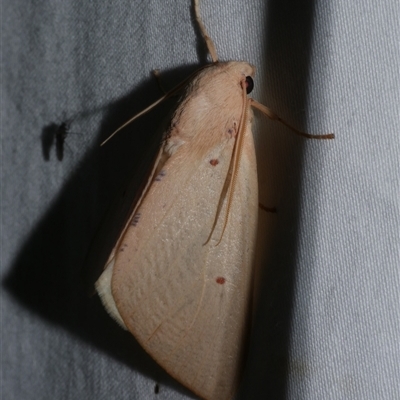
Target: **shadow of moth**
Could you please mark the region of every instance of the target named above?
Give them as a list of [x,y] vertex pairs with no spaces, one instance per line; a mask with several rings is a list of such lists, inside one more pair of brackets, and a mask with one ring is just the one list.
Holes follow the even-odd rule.
[[[232,398],[240,382],[250,324],[250,306],[253,289],[253,267],[258,211],[258,191],[256,158],[251,126],[253,115],[251,107],[255,107],[271,118],[286,123],[270,110],[247,96],[253,88],[254,67],[246,62],[219,62],[215,48],[200,18],[198,0],[194,0],[195,15],[213,62],[197,72],[186,86],[185,95],[173,116],[147,184],[107,261],[105,269],[95,286],[106,309],[121,326],[130,331],[145,350],[173,377],[200,397],[209,400],[222,400]],[[333,135],[312,136],[290,128],[298,134],[309,138],[332,139]],[[148,111],[177,90],[173,90],[127,123]]]

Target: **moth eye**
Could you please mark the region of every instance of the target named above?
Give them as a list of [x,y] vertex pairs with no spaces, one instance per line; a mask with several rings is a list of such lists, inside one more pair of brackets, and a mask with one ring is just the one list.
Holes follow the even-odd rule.
[[248,76],[247,76],[245,80],[246,90],[247,94],[251,93],[254,87],[254,83],[252,77]]

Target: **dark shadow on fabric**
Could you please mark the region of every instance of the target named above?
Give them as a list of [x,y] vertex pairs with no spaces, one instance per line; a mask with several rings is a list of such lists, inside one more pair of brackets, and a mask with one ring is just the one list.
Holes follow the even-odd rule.
[[[117,231],[112,225],[104,229],[111,233],[102,244],[95,245],[94,250],[103,256],[86,259],[88,251],[104,216],[107,212],[114,213],[117,226],[122,224],[131,205],[127,196],[127,187],[139,188],[161,143],[162,137],[159,125],[172,111],[177,98],[165,102],[127,127],[103,147],[99,145],[112,132],[134,115],[162,96],[153,77],[149,75],[149,79],[133,90],[130,94],[109,106],[98,133],[98,143],[90,150],[62,189],[49,210],[35,227],[21,248],[8,275],[1,284],[22,305],[53,325],[60,326],[87,342],[153,379],[160,384],[170,386],[190,396],[189,392],[170,377],[148,356],[131,335],[123,330],[107,315],[97,296],[88,297],[82,282],[81,271],[85,265],[84,281],[91,287],[105,265],[100,263],[111,250]],[[198,69],[198,65],[162,72],[163,80],[173,87]],[[50,122],[42,131],[42,144],[44,159],[48,159],[58,125]],[[121,203],[127,204],[123,210],[113,210],[112,206]],[[89,114],[84,110],[81,115]]]
[[[272,256],[265,268],[265,274],[262,281],[260,306],[258,306],[250,348],[249,360],[239,398],[244,399],[267,399],[282,400],[287,398],[289,370],[290,334],[292,327],[292,319],[295,277],[296,253],[298,238],[299,204],[300,190],[299,183],[302,169],[303,145],[298,146],[296,154],[281,160],[275,160],[275,171],[290,171],[290,175],[281,175],[283,190],[280,197],[284,200],[293,199],[291,204],[279,205],[279,221],[274,237]],[[307,90],[313,28],[313,18],[315,2],[311,0],[296,1],[284,0],[271,0],[267,3],[266,38],[267,36],[265,52],[267,60],[266,90],[268,91],[268,97],[278,102],[278,110],[285,110],[292,101],[290,97],[284,97],[282,93],[296,93],[296,101],[304,110],[307,105]],[[298,118],[294,122],[299,129],[304,128],[304,120]],[[279,84],[280,80],[285,83],[285,91],[279,91]],[[273,135],[275,129],[280,130],[278,126],[271,126]],[[278,84],[271,82],[278,77]]]
[[51,123],[47,125],[42,129],[41,140],[43,157],[45,161],[49,161],[50,159],[50,153],[52,148],[55,141],[56,134],[58,127],[58,125],[54,123]]

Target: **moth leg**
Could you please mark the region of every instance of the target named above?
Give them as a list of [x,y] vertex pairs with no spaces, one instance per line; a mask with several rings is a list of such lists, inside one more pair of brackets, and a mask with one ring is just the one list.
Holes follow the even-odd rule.
[[162,83],[161,74],[160,76],[160,71],[159,69],[155,69],[151,71],[153,75],[156,80],[158,86],[161,92],[165,95],[169,92],[166,90],[165,89]]
[[255,108],[259,110],[269,118],[272,120],[275,120],[281,123],[290,129],[295,133],[300,136],[305,137],[311,139],[333,139],[335,134],[331,133],[332,134],[313,135],[300,131],[297,129],[293,127],[286,122],[270,109],[262,104],[253,99],[250,99],[250,104]]
[[261,203],[259,203],[259,208],[265,211],[266,212],[273,213],[277,213],[277,208],[275,207],[267,207],[265,206]]

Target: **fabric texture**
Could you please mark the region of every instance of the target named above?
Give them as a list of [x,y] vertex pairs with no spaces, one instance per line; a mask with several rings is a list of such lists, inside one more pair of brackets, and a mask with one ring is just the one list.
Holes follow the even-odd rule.
[[[281,125],[255,113],[255,127],[261,204],[277,207],[277,214],[260,213],[258,298],[245,373],[238,399],[352,399],[367,400],[400,398],[400,383],[399,168],[399,6],[396,0],[338,2],[255,0],[251,2],[202,0],[202,17],[222,60],[246,60],[257,67],[253,97],[279,114],[287,122],[310,133],[336,133],[335,141],[316,141],[299,138]],[[1,398],[10,400],[137,399],[173,400],[196,398],[161,369],[104,311],[97,296],[87,297],[81,271],[89,265],[86,256],[106,211],[115,209],[114,199],[133,177],[139,182],[158,144],[157,128],[168,115],[170,105],[164,104],[126,129],[102,148],[98,145],[117,127],[162,95],[150,71],[159,68],[163,86],[169,90],[208,60],[190,1],[123,0],[110,2],[4,0],[1,21],[2,50],[1,71],[2,192],[1,367],[2,371]],[[64,121],[70,127],[64,142],[57,129]],[[107,230],[117,230],[118,222]]]

